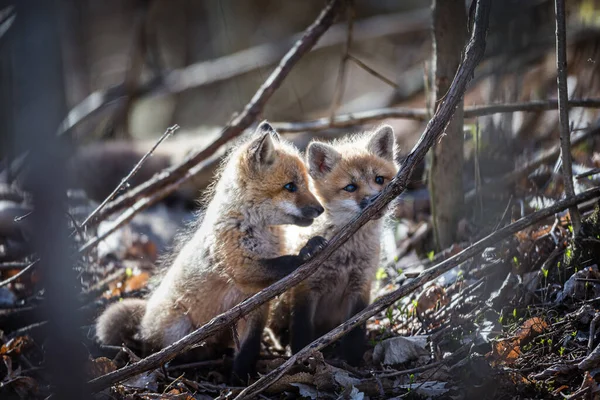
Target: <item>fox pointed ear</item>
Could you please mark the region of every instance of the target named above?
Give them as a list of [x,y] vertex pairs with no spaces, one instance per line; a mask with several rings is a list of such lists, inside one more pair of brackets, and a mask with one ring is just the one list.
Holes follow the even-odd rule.
[[395,146],[395,138],[392,126],[387,125],[383,125],[376,129],[368,143],[367,147],[370,152],[382,158],[392,161],[394,160]]
[[263,120],[258,126],[255,133],[259,134],[270,133],[272,137],[275,141],[279,142],[281,139],[280,135],[276,132],[274,128],[269,124],[267,120]]
[[271,133],[270,132],[266,132],[252,142],[249,148],[250,162],[255,169],[259,169],[270,166],[275,162],[277,155]]
[[335,166],[341,158],[341,155],[335,149],[335,148],[327,144],[319,142],[311,142],[307,149],[307,162],[310,175],[315,179],[321,178],[327,175]]

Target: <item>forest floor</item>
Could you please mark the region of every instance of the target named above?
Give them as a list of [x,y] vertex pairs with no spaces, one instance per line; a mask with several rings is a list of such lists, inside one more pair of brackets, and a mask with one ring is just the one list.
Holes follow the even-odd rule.
[[[600,392],[596,378],[600,368],[600,348],[596,347],[600,333],[600,270],[600,232],[598,205],[592,201],[583,205],[584,225],[575,240],[566,212],[558,213],[484,249],[478,256],[461,263],[368,321],[369,348],[360,367],[353,367],[319,352],[295,367],[261,394],[262,398],[393,398],[571,398]],[[90,380],[140,359],[127,348],[99,346],[94,340],[94,320],[107,305],[123,298],[144,296],[154,286],[159,256],[168,247],[176,231],[194,214],[161,204],[142,213],[103,242],[79,263],[78,269],[82,290],[80,298],[87,325],[81,327],[89,357],[87,372]],[[544,164],[515,184],[511,195],[507,192],[479,202],[472,215],[460,222],[462,241],[437,255],[431,249],[431,230],[425,188],[416,186],[398,202],[384,238],[384,259],[377,273],[373,298],[389,293],[424,270],[460,252],[481,237],[560,199],[562,191],[560,177]],[[48,376],[44,368],[45,323],[36,312],[40,302],[37,271],[17,276],[31,260],[0,264],[2,279],[11,281],[0,288],[2,340],[1,392],[24,398],[45,398],[48,394]],[[161,368],[134,377],[97,394],[101,397],[134,399],[175,398],[230,398],[242,389],[226,385],[232,359],[229,353],[219,359],[182,364],[171,362]],[[289,358],[289,352],[269,332],[265,332],[258,371],[265,375]],[[594,137],[573,149],[577,166],[581,170],[599,167],[600,141]],[[579,178],[578,192],[597,185],[597,175]],[[74,219],[88,214],[94,205],[89,203],[82,208],[73,207]]]

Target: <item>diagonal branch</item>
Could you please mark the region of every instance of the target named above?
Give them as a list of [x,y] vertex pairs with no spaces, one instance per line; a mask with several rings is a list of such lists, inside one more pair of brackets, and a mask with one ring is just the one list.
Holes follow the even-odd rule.
[[253,397],[265,389],[277,380],[291,367],[298,361],[304,360],[314,352],[323,349],[349,332],[357,326],[365,322],[371,317],[387,308],[419,287],[434,279],[463,262],[479,254],[487,247],[509,237],[527,227],[570,207],[575,207],[580,203],[600,196],[600,186],[588,190],[574,197],[560,201],[545,209],[533,213],[489,235],[455,255],[440,263],[424,271],[418,276],[396,290],[383,296],[362,311],[358,313],[347,321],[311,343],[290,358],[284,363],[241,392],[234,400],[239,400]]
[[[562,167],[565,192],[566,196],[570,197],[574,196],[574,191],[571,150],[568,107],[567,68],[566,41],[565,4],[565,0],[555,0],[556,28],[556,52],[558,91],[558,101]],[[569,214],[573,227],[573,235],[576,236],[581,228],[581,216],[576,206],[569,209]]]
[[417,164],[422,161],[428,151],[443,132],[446,125],[452,116],[455,108],[465,92],[467,84],[472,78],[475,68],[482,58],[485,50],[485,39],[489,16],[490,0],[478,0],[478,10],[472,37],[466,46],[465,57],[444,100],[427,126],[418,143],[409,155],[396,176],[373,203],[336,234],[322,251],[287,277],[262,290],[224,313],[214,318],[202,327],[162,350],[138,362],[90,381],[93,390],[98,390],[137,374],[158,367],[202,340],[231,325],[238,319],[305,279],[317,269],[319,265],[329,257],[358,230],[406,189],[409,178]]
[[173,133],[180,127],[176,124],[167,129],[159,139],[154,145],[138,162],[133,168],[128,175],[123,178],[120,183],[98,207],[85,219],[81,225],[83,227],[87,225],[89,221],[93,219],[102,209],[107,203],[115,198],[119,191],[126,187],[133,176],[139,171],[146,160],[153,154],[157,147]]
[[[429,117],[428,111],[424,108],[396,107],[398,108],[384,108],[338,115],[331,121],[329,117],[320,118],[311,121],[291,122],[276,122],[271,125],[281,133],[313,132],[336,128],[344,128],[362,124],[371,123],[387,119],[407,119],[421,121],[426,121]],[[532,112],[556,110],[558,106],[558,100],[535,101],[507,104],[495,104],[478,106],[464,107],[464,119],[501,113],[520,112]],[[567,105],[571,108],[575,107],[600,108],[600,99],[569,100]]]
[[[171,184],[182,179],[184,182],[193,176],[188,171],[217,152],[220,147],[241,134],[254,123],[267,102],[302,56],[308,52],[331,25],[338,11],[344,2],[340,0],[331,0],[323,10],[313,24],[307,28],[304,34],[287,53],[281,60],[279,64],[259,89],[241,113],[233,117],[221,132],[219,137],[202,150],[194,152],[180,163],[158,174],[153,178],[138,186],[105,206],[104,210],[97,214],[96,221],[100,221],[117,211],[130,207],[152,193],[160,191],[165,196],[177,188]],[[159,189],[166,189],[167,187],[172,188],[168,191]]]

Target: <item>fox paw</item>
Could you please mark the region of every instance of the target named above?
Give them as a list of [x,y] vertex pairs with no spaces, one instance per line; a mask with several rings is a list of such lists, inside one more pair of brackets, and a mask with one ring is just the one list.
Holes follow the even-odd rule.
[[304,261],[308,260],[311,256],[318,252],[327,245],[328,241],[324,238],[320,236],[315,236],[308,240],[305,246],[300,250],[299,255]]

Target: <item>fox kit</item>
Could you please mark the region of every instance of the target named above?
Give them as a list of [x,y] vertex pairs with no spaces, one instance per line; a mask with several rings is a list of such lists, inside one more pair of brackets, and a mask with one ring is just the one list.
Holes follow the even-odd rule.
[[[364,226],[325,261],[313,275],[283,295],[279,302],[275,303],[270,324],[276,332],[282,333],[289,326],[292,352],[296,353],[313,340],[337,326],[367,306],[370,300],[371,282],[379,262],[380,252],[380,238],[385,210]],[[395,162],[395,140],[392,127],[382,126],[372,132],[328,144],[313,141],[307,148],[307,162],[315,191],[325,210],[324,216],[318,219],[311,227],[304,229],[289,228],[289,240],[317,235],[329,239],[372,201],[397,173],[398,167]],[[347,334],[341,344],[341,355],[351,363],[359,363],[364,352],[365,328],[361,327]]]
[[[119,345],[133,335],[149,349],[159,349],[171,344],[262,289],[292,272],[325,243],[323,238],[313,238],[295,255],[285,255],[285,239],[282,225],[289,224],[308,226],[323,212],[323,207],[309,189],[309,179],[306,168],[296,149],[282,140],[268,123],[264,122],[258,127],[258,136],[240,146],[228,157],[199,226],[179,251],[163,279],[147,301],[139,300],[124,301],[111,306],[97,321],[97,335],[101,343]],[[240,346],[234,359],[233,379],[245,381],[254,368],[260,349],[260,342],[268,311],[266,304],[236,323]],[[207,339],[207,349],[221,349],[232,346],[234,339],[230,332],[223,332]]]

